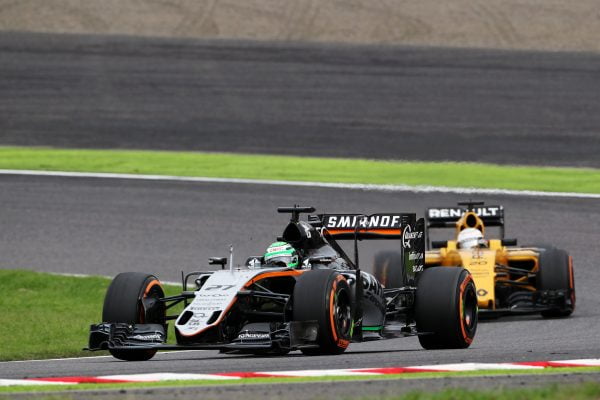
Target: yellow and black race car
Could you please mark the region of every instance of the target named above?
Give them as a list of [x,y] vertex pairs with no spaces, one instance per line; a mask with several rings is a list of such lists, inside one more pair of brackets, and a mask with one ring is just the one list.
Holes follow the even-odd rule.
[[[548,245],[517,246],[517,239],[504,239],[504,211],[502,206],[485,206],[483,202],[461,202],[458,207],[444,208],[430,208],[426,210],[425,220],[427,240],[427,250],[425,254],[425,268],[441,266],[448,267],[463,267],[471,272],[476,285],[480,314],[529,313],[540,312],[543,317],[567,317],[574,311],[576,301],[572,258],[567,251]],[[453,228],[456,234],[452,240],[430,241],[430,233],[432,228]],[[492,239],[485,234],[488,227],[499,227],[499,238]]]

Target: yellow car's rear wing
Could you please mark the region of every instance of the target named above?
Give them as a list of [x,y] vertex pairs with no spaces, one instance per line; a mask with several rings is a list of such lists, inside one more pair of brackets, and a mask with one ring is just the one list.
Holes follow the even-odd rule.
[[457,207],[434,207],[426,209],[425,214],[425,225],[428,248],[431,247],[430,237],[429,232],[431,228],[456,228],[456,224],[466,212],[474,212],[481,220],[486,227],[500,227],[500,239],[504,239],[505,232],[504,227],[504,210],[502,205],[486,205],[482,202],[468,201],[470,202],[459,202]]

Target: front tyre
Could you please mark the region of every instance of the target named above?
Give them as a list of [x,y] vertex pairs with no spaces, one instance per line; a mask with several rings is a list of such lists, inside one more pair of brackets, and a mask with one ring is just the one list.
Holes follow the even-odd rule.
[[350,288],[344,276],[332,270],[312,270],[306,272],[298,278],[294,289],[293,300],[293,319],[297,321],[305,321],[316,320],[318,324],[318,333],[317,338],[318,348],[300,349],[304,354],[311,355],[327,354],[331,355],[343,353],[349,345],[352,332],[352,312]]
[[415,316],[417,331],[423,334],[418,336],[420,344],[426,349],[456,349],[469,347],[476,333],[478,319],[477,298],[473,279],[468,271],[460,267],[432,267],[423,271],[417,281]]
[[537,285],[539,291],[557,291],[566,293],[564,300],[551,309],[540,312],[542,316],[548,318],[566,317],[572,314],[575,308],[576,299],[575,295],[574,278],[572,259],[568,253],[564,250],[552,247],[549,247],[540,252],[539,261],[539,269],[537,277]]
[[[103,322],[112,323],[122,323],[137,324],[148,323],[165,324],[165,309],[161,307],[149,316],[147,316],[142,304],[143,298],[160,298],[164,297],[164,292],[158,279],[154,276],[149,274],[136,272],[125,272],[117,275],[110,284],[105,297],[103,309]],[[115,349],[109,349],[109,351],[115,358],[128,361],[143,361],[151,359],[156,353],[156,349],[117,350]]]

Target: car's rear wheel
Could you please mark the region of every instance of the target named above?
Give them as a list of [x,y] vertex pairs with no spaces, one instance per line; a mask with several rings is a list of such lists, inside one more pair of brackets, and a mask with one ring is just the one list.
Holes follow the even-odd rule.
[[313,270],[306,272],[299,277],[294,289],[293,300],[293,318],[297,321],[307,321],[316,320],[318,324],[318,333],[317,338],[318,348],[308,348],[300,350],[306,355],[334,354],[344,353],[350,342],[352,331],[352,309],[350,288],[344,276],[332,270]]
[[403,262],[401,253],[397,251],[381,251],[376,253],[374,263],[374,275],[381,284],[387,288],[398,288],[404,286],[404,277]]
[[415,317],[420,344],[426,349],[442,349],[465,348],[469,347],[476,333],[478,319],[477,298],[474,282],[468,271],[461,267],[432,267],[423,271],[417,281],[417,286],[415,310]]
[[[164,292],[158,279],[154,276],[149,274],[136,272],[126,272],[116,276],[111,283],[107,291],[104,302],[103,313],[103,322],[138,324],[143,323],[150,323],[165,324],[165,309],[159,307],[158,310],[151,315],[147,316],[142,304],[143,298],[160,298],[164,297]],[[153,349],[119,350],[109,348],[109,352],[116,358],[128,361],[143,361],[151,359],[155,354],[157,350]]]
[[575,308],[576,299],[575,295],[574,278],[572,259],[568,253],[564,250],[553,247],[549,247],[541,249],[539,257],[539,270],[537,276],[537,282],[538,290],[542,291],[561,292],[565,294],[564,302],[557,304],[551,309],[542,311],[542,316],[547,318],[566,317],[572,314]]

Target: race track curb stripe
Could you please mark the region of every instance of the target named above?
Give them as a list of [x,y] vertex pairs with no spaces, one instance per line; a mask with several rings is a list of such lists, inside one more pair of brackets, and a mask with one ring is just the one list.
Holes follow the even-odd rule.
[[600,359],[579,359],[577,360],[543,361],[508,363],[465,363],[399,367],[347,369],[311,370],[287,371],[243,372],[232,372],[208,374],[196,373],[157,373],[122,375],[94,376],[43,377],[23,379],[0,379],[0,386],[31,385],[59,385],[89,383],[130,383],[190,380],[237,380],[249,378],[320,377],[336,376],[369,377],[381,375],[414,374],[429,372],[457,372],[495,370],[539,370],[547,368],[586,367],[600,367]]
[[553,192],[526,190],[495,189],[452,187],[421,185],[364,184],[352,183],[339,183],[296,181],[229,178],[197,177],[189,177],[162,175],[125,174],[117,173],[99,173],[27,170],[0,170],[0,175],[18,175],[87,178],[122,179],[158,181],[172,181],[206,183],[219,183],[265,185],[288,186],[319,188],[347,189],[369,191],[425,193],[444,193],[521,196],[600,199],[600,194],[568,192]]

